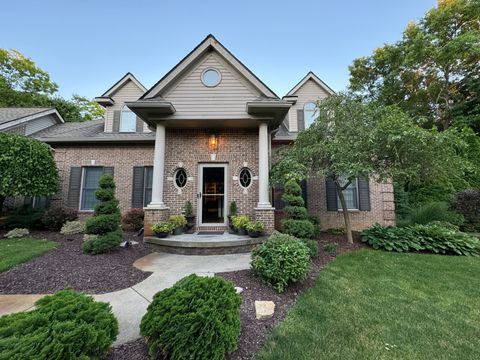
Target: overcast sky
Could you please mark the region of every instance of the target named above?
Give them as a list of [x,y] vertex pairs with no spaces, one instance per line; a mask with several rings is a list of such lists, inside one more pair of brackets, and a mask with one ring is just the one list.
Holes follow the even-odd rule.
[[52,79],[59,84],[59,94],[68,97],[76,93],[92,98],[100,95],[128,71],[132,72],[148,89],[211,32],[214,36],[281,97],[311,69],[337,92],[348,85],[348,65],[357,57],[369,55],[375,48],[398,40],[409,21],[421,18],[426,11],[436,5],[435,0],[336,0],[306,1],[302,0],[276,1],[225,0],[221,1],[85,0],[14,0],[1,2],[0,47],[17,49],[50,73]]

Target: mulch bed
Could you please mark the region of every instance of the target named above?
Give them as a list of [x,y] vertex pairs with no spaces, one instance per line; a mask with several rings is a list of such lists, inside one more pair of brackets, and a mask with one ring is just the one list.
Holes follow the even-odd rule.
[[[333,235],[322,233],[319,239],[319,254],[313,261],[311,270],[306,280],[301,283],[290,285],[283,293],[279,294],[270,286],[262,282],[248,270],[215,274],[223,277],[244,289],[241,295],[243,301],[241,307],[241,333],[237,350],[225,358],[232,360],[253,359],[255,355],[261,348],[274,327],[285,318],[288,310],[294,303],[299,293],[311,287],[320,270],[334,258],[323,250],[323,244],[334,242],[338,243],[337,254],[365,247],[360,241],[358,234],[354,234],[354,244],[350,245],[346,243],[345,235]],[[143,339],[138,339],[112,349],[109,359],[122,360],[132,359],[137,360],[148,360],[147,347]],[[255,318],[254,300],[272,300],[275,304],[275,313],[272,319],[260,321]]]
[[[57,232],[45,231],[32,231],[31,234],[34,238],[51,240],[59,243],[57,249],[19,265],[6,272],[0,274],[0,294],[37,294],[52,293],[68,287],[78,291],[82,291],[92,294],[111,292],[133,286],[148,277],[151,273],[142,271],[132,266],[134,261],[150,253],[151,249],[135,233],[125,232],[124,239],[134,240],[140,243],[128,249],[119,248],[107,254],[102,254],[93,256],[84,254],[81,249],[83,235],[75,235],[67,237]],[[2,231],[0,237],[4,236]]]

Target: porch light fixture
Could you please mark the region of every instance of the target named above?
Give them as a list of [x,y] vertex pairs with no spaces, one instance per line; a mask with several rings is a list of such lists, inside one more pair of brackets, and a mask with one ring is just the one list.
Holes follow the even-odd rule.
[[218,139],[216,135],[217,134],[211,134],[208,141],[208,145],[210,150],[215,151],[218,149]]

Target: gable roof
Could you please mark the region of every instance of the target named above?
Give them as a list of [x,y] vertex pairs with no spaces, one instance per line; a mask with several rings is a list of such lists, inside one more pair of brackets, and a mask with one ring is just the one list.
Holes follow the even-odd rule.
[[146,88],[138,80],[132,73],[128,72],[119,80],[104,93],[99,97],[110,97],[120,88],[128,81],[131,81],[135,83],[141,90],[145,92]]
[[266,97],[272,97],[278,99],[277,95],[242,63],[210,33],[208,36],[167,73],[143,95],[140,99],[144,99],[153,97],[156,95],[169,84],[179,78],[189,67],[192,64],[208,51],[213,50],[220,54],[228,63],[245,77],[256,88]]
[[325,90],[329,95],[331,95],[335,94],[334,90],[332,89],[317,76],[313,71],[309,71],[306,76],[297,83],[285,96],[291,96],[299,90],[307,81],[312,80]]
[[64,119],[62,117],[55,108],[39,107],[7,107],[5,108],[0,108],[0,130],[5,129],[39,118],[50,115],[53,115],[58,123],[64,123]]

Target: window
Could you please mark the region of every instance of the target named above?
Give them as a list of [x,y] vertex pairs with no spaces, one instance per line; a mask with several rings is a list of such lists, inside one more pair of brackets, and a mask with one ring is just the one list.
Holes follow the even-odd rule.
[[151,201],[152,197],[152,193],[153,173],[153,167],[149,166],[144,168],[144,191],[143,206],[146,207]]
[[98,188],[99,180],[102,175],[104,171],[103,167],[83,167],[83,176],[81,196],[81,203],[80,210],[92,210],[97,202],[95,195],[95,192]]
[[309,102],[304,105],[304,114],[305,128],[307,128],[311,125],[312,125],[316,118],[318,117],[318,113],[315,102]]
[[187,180],[187,175],[185,169],[181,168],[180,168],[175,172],[174,181],[175,179],[175,184],[178,188],[182,188],[186,186]]
[[[354,179],[351,183],[343,192],[345,198],[346,206],[347,204],[347,209],[351,210],[355,210],[359,209],[358,192],[358,180]],[[347,180],[344,176],[340,178],[340,183],[345,184]],[[337,200],[338,205],[338,209],[341,210],[342,208],[341,203],[339,197]]]
[[251,171],[247,168],[242,168],[239,174],[239,181],[240,185],[244,188],[248,188],[250,185],[252,180],[252,176]]
[[122,132],[136,132],[136,116],[128,107],[124,106],[121,112],[119,131]]
[[221,76],[219,71],[213,68],[209,68],[204,71],[201,76],[201,80],[204,85],[208,87],[214,87],[218,85],[219,84],[221,80]]

